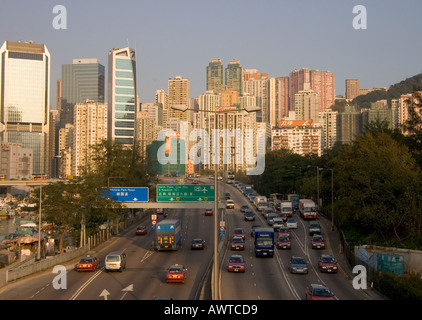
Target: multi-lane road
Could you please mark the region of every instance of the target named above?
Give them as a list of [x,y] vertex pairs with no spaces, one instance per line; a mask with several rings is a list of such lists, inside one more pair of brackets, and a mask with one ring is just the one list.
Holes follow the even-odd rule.
[[[95,253],[100,262],[100,269],[93,272],[79,273],[73,268],[77,261],[73,261],[65,265],[67,272],[61,280],[61,286],[54,285],[60,274],[49,271],[14,282],[0,289],[0,299],[21,300],[148,300],[159,298],[170,298],[178,300],[196,300],[210,297],[205,284],[209,283],[213,252],[213,217],[204,215],[204,209],[169,209],[169,218],[180,218],[182,222],[182,246],[178,251],[158,252],[150,250],[155,235],[148,219],[143,224],[148,225],[148,234],[135,236],[135,225]],[[235,208],[226,211],[227,228],[226,237],[231,237],[231,230],[236,227],[243,227],[246,233],[245,250],[240,252],[246,260],[246,273],[227,273],[227,263],[231,254],[236,253],[226,247],[221,259],[220,286],[219,296],[223,300],[295,300],[305,299],[305,287],[312,283],[326,284],[335,294],[337,299],[343,300],[348,299],[356,300],[371,298],[364,292],[353,288],[350,278],[345,276],[345,270],[341,270],[336,274],[321,274],[316,266],[320,253],[329,253],[337,247],[330,243],[325,250],[311,250],[310,238],[307,232],[308,222],[297,217],[299,228],[292,231],[292,250],[277,250],[274,258],[256,258],[253,249],[253,239],[250,235],[251,226],[256,223],[266,227],[266,220],[256,211],[256,222],[244,221],[244,215],[239,211],[241,204],[249,204],[252,209],[254,207],[234,186],[221,183],[220,192],[229,192],[236,204]],[[127,268],[122,272],[104,272],[104,257],[111,251],[124,251],[127,256]],[[187,278],[184,284],[175,283],[169,284],[165,281],[167,268],[173,264],[181,264],[187,267]],[[292,255],[304,257],[308,261],[309,271],[308,275],[290,274],[287,268]],[[190,247],[191,240],[198,237],[205,240],[205,249],[192,251]],[[346,265],[340,265],[342,269],[350,267]]]

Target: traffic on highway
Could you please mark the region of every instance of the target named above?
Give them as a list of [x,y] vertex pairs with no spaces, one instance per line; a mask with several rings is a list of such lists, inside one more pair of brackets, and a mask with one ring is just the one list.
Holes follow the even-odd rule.
[[[65,265],[65,274],[55,273],[50,270],[9,284],[0,289],[0,300],[168,300],[212,300],[211,277],[213,257],[212,245],[214,240],[213,232],[214,212],[210,209],[166,209],[156,211],[156,225],[147,219],[131,227],[96,250]],[[353,287],[350,280],[351,266],[336,260],[338,245],[328,235],[327,226],[321,216],[307,220],[307,214],[315,214],[312,209],[306,209],[307,204],[303,203],[304,208],[287,210],[277,201],[267,201],[267,208],[263,203],[265,199],[261,198],[254,202],[259,195],[247,193],[239,183],[226,184],[222,180],[219,184],[220,197],[227,205],[222,218],[225,222],[224,232],[219,234],[220,240],[225,239],[220,249],[219,258],[218,292],[213,295],[221,300],[305,300],[309,299],[350,300],[364,300],[377,298]],[[199,183],[209,182],[208,178],[202,178]],[[319,229],[312,225],[317,221]]]

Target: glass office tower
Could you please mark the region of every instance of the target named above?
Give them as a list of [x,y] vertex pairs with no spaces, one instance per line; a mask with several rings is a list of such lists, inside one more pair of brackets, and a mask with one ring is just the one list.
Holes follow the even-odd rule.
[[109,52],[108,71],[108,139],[114,141],[119,142],[128,146],[133,146],[136,141],[135,124],[137,108],[136,71],[136,57],[135,50],[128,47],[121,49],[114,49]]
[[105,74],[105,67],[101,64],[100,64],[98,59],[74,59],[72,64],[66,64],[62,65],[62,85],[60,109],[60,127],[64,128],[67,123],[73,124],[74,106],[79,103],[83,103],[87,100],[91,100],[97,103],[104,103],[105,87],[104,88]]
[[33,155],[32,174],[48,174],[48,131],[50,96],[50,54],[46,46],[42,44],[35,44],[31,41],[26,43],[6,41],[0,49],[0,138],[3,143],[21,143],[22,147],[32,149]]

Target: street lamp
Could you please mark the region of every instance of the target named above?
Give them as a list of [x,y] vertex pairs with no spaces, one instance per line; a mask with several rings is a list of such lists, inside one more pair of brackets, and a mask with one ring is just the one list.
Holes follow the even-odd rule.
[[[214,152],[215,156],[214,167],[214,246],[213,269],[213,286],[214,296],[217,297],[218,289],[218,272],[219,274],[218,265],[218,204],[219,200],[218,191],[218,171],[217,154],[219,154],[218,145],[215,140],[215,148]],[[216,139],[218,136],[217,132],[218,128],[218,114],[221,114],[233,112],[237,112],[237,109],[235,110],[231,108],[230,110],[225,110],[223,106],[221,111],[197,110],[191,109],[186,105],[172,105],[171,108],[176,111],[185,112],[189,110],[194,111],[210,113],[214,114],[215,116],[214,126]],[[247,106],[242,109],[249,113],[260,111],[262,107],[256,106]]]

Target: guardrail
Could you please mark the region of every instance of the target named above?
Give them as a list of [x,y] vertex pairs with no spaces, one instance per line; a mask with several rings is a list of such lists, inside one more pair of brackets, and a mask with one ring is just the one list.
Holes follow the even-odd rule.
[[52,257],[51,258],[43,259],[38,261],[33,257],[19,263],[15,266],[9,269],[6,273],[6,282],[10,282],[34,273],[40,272],[52,267],[76,258],[83,255],[89,251],[89,244],[84,246]]

